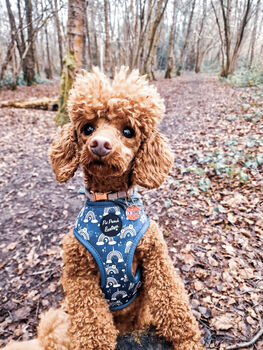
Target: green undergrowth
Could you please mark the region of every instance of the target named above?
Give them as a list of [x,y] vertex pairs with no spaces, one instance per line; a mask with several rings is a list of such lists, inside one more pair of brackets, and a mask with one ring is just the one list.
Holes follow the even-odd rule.
[[235,138],[225,143],[225,150],[216,149],[212,152],[204,152],[201,157],[199,153],[193,150],[188,152],[191,154],[193,161],[191,165],[185,166],[178,164],[176,166],[182,175],[189,173],[195,174],[196,186],[203,191],[208,191],[211,185],[212,178],[217,177],[217,179],[223,179],[229,181],[237,179],[242,183],[247,182],[250,178],[250,174],[262,170],[263,162],[263,153],[257,153],[256,149],[258,145],[263,145],[263,138],[259,138],[252,136],[246,139],[245,144],[239,145],[238,140]]
[[[14,88],[15,84],[14,83],[14,78],[12,74],[8,74],[1,80],[0,81],[0,88],[7,88],[9,89]],[[37,75],[35,75],[34,78],[34,83],[37,84],[46,84],[51,83],[51,81],[45,78],[43,78]],[[17,78],[16,85],[17,86],[25,86],[27,85],[24,79],[24,76],[22,72]]]
[[221,76],[220,81],[228,83],[236,87],[245,87],[258,86],[263,84],[263,69],[262,67],[258,67],[249,70],[244,68],[237,71],[232,75],[230,75],[226,78],[222,78]]
[[[191,194],[196,195],[201,191],[206,192],[210,192],[213,181],[229,183],[232,181],[239,181],[241,185],[249,181],[256,176],[262,176],[263,166],[263,86],[241,89],[240,99],[240,103],[237,109],[232,113],[222,115],[223,123],[231,123],[229,135],[221,135],[226,138],[224,142],[220,137],[216,140],[212,139],[201,145],[201,149],[193,150],[188,151],[187,163],[180,161],[174,165],[181,175],[191,175],[194,179],[194,183],[187,184],[186,188]],[[241,135],[231,131],[242,128]]]
[[247,88],[243,89],[240,95],[240,110],[236,113],[231,113],[225,116],[229,122],[234,122],[238,120],[238,119],[243,120],[246,122],[252,123],[254,129],[256,128],[257,132],[261,133],[263,129],[263,85],[259,85],[261,86]]

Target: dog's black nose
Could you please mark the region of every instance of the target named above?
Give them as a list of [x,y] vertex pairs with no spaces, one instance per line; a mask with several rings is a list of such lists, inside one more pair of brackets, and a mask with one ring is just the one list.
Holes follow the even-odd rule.
[[96,155],[101,157],[106,155],[110,153],[112,149],[112,145],[109,139],[102,137],[96,136],[98,137],[95,137],[91,140],[89,145],[92,152]]

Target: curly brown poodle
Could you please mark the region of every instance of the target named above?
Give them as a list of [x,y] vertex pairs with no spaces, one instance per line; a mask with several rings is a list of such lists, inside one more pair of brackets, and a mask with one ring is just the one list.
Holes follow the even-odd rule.
[[[131,203],[136,184],[151,189],[159,187],[168,173],[173,161],[172,153],[166,140],[158,131],[156,126],[163,116],[165,109],[163,100],[154,86],[149,84],[145,77],[139,76],[137,71],[128,72],[128,68],[121,68],[112,82],[95,67],[91,73],[84,72],[78,75],[69,96],[68,109],[71,122],[63,127],[59,137],[53,143],[50,152],[52,167],[58,182],[62,183],[71,178],[80,166],[83,172],[88,201],[98,203],[100,208],[106,200],[116,204],[119,200],[122,214],[127,216],[129,222],[143,221],[146,228],[137,241],[132,256],[132,278],[136,276],[140,266],[142,286],[138,286],[131,301],[124,308],[117,297],[113,298],[115,302],[111,305],[101,286],[102,274],[98,264],[99,258],[83,244],[90,232],[82,228],[82,239],[71,230],[63,240],[63,259],[64,265],[62,283],[67,297],[63,309],[51,310],[42,316],[38,329],[38,339],[28,342],[11,344],[5,349],[41,350],[70,350],[115,350],[118,335],[138,329],[145,329],[152,325],[156,327],[157,333],[173,344],[173,349],[188,350],[202,349],[198,325],[190,309],[188,297],[181,280],[176,274],[163,237],[157,224],[151,220],[147,221],[139,198],[137,203]],[[107,228],[100,223],[101,232],[105,232],[101,246],[106,242],[114,247],[114,239],[122,234],[122,223],[116,212],[112,214],[108,212],[109,222],[117,224]],[[115,288],[120,285],[113,278],[109,278]],[[111,229],[116,229],[117,235],[112,234]],[[128,293],[122,292],[122,299]],[[112,271],[117,269],[114,264]]]

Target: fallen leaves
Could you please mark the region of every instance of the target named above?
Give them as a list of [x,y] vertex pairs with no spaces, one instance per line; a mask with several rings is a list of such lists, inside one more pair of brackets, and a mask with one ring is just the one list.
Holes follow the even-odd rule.
[[[249,339],[258,329],[258,314],[263,314],[263,263],[262,259],[263,243],[262,145],[263,123],[259,120],[255,122],[254,118],[262,118],[256,110],[262,110],[262,106],[251,107],[250,98],[245,101],[246,110],[240,106],[240,92],[217,82],[215,77],[186,73],[181,78],[156,82],[167,105],[167,115],[159,128],[169,137],[175,154],[175,164],[167,180],[160,189],[152,191],[142,190],[146,210],[151,218],[159,223],[166,238],[174,265],[181,275],[188,290],[193,311],[199,322],[207,349],[223,349],[226,343],[234,343],[236,339]],[[60,245],[63,236],[73,224],[82,203],[82,197],[75,194],[82,184],[82,178],[78,175],[65,186],[58,185],[53,177],[47,157],[47,150],[57,130],[53,122],[54,113],[39,111],[19,111],[10,109],[0,110],[0,142],[3,160],[0,164],[0,189],[3,200],[0,205],[3,231],[0,246],[2,252],[0,273],[1,297],[0,327],[2,331],[0,342],[5,343],[10,339],[30,338],[34,335],[39,313],[52,306],[56,307],[63,296],[59,280],[62,263]],[[12,92],[4,92],[4,99],[15,99]],[[232,168],[227,162],[227,158],[236,162]],[[25,88],[17,92],[25,99]],[[208,156],[220,163],[208,162]],[[240,171],[238,176],[234,171],[238,166]],[[43,91],[38,90],[37,95],[43,96]],[[52,97],[53,92],[49,90],[48,95]]]
[[218,331],[223,330],[227,330],[231,329],[234,325],[236,321],[236,319],[235,315],[228,314],[224,314],[224,315],[217,316],[213,318],[211,322],[211,326],[215,328]]
[[10,251],[14,250],[18,243],[19,242],[12,242],[9,244],[8,245],[6,248],[6,250]]
[[19,319],[19,321],[27,319],[30,314],[31,310],[32,309],[28,306],[23,306],[25,307],[22,307],[18,309],[14,312],[13,311],[13,315],[14,321],[18,321]]
[[[221,348],[222,334],[228,343],[240,338],[240,332],[246,340],[257,330],[258,317],[252,316],[252,310],[259,307],[258,312],[263,313],[262,271],[263,229],[262,223],[263,203],[262,188],[263,184],[261,156],[263,140],[262,135],[262,106],[257,106],[258,111],[254,111],[249,102],[245,112],[240,105],[239,90],[232,94],[227,86],[223,87],[206,80],[206,85],[199,85],[200,92],[206,86],[206,92],[202,93],[208,104],[202,109],[202,118],[196,110],[186,116],[183,111],[184,105],[176,104],[169,108],[170,97],[168,100],[168,113],[176,114],[177,118],[169,126],[169,130],[178,130],[180,135],[171,133],[169,138],[173,140],[175,156],[175,163],[171,176],[175,179],[169,190],[164,185],[162,190],[173,202],[173,210],[178,213],[168,227],[170,234],[168,240],[170,245],[177,249],[177,253],[172,253],[175,265],[180,267],[181,273],[193,298],[192,306],[196,317],[201,321],[204,328],[207,349]],[[200,94],[185,83],[184,88],[184,102],[188,104],[190,99],[200,99]],[[253,115],[251,120],[242,116],[250,110]],[[205,119],[206,123],[201,133],[197,124],[202,125]],[[225,106],[220,111],[218,96]],[[203,307],[212,310],[211,315],[205,313]],[[185,117],[191,128],[185,129]],[[228,109],[232,110],[233,118],[229,118]],[[165,94],[169,95],[169,87],[165,86]],[[182,87],[181,82],[177,81],[178,90]],[[187,242],[187,253],[183,246]],[[212,109],[212,99],[214,99],[214,104]],[[257,120],[253,119],[257,113]]]

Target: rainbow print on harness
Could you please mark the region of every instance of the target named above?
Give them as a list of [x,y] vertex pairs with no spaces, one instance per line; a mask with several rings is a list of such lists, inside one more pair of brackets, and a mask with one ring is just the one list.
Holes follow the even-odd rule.
[[99,201],[95,202],[87,200],[78,217],[74,227],[74,235],[89,251],[97,262],[100,273],[100,285],[111,310],[118,310],[123,308],[130,304],[136,297],[141,286],[141,268],[138,267],[134,277],[132,270],[132,263],[135,250],[140,240],[149,227],[149,220],[143,210],[139,196],[136,192],[136,200],[140,207],[140,216],[135,220],[129,220],[126,215],[127,205],[132,205],[134,199],[110,201]]

